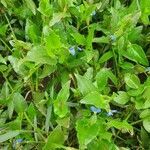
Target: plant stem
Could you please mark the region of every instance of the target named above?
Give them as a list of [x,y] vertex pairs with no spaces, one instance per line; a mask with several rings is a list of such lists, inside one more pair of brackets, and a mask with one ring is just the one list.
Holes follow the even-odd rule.
[[36,127],[34,125],[31,121],[27,114],[26,113],[25,111],[24,114],[24,115],[29,124],[30,124],[41,137],[44,141],[46,141],[44,136],[42,134],[40,130]]
[[17,38],[16,37],[13,29],[8,18],[6,14],[4,14],[5,17],[7,21],[11,31],[15,40],[17,40]]
[[139,123],[143,121],[144,120],[138,120],[136,121],[131,123],[131,125],[134,125]]
[[12,52],[11,48],[10,48],[6,42],[1,38],[0,37],[1,42],[7,47],[10,52]]

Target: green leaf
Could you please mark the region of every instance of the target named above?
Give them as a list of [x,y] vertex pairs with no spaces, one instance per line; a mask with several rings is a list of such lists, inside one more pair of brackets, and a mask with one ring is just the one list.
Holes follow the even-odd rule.
[[10,120],[12,118],[14,109],[14,105],[13,101],[10,101],[8,104],[8,113]]
[[107,51],[109,52],[104,53],[100,59],[99,58],[99,63],[103,63],[108,61],[109,59],[113,57],[113,55],[112,51]]
[[142,34],[141,33],[143,29],[143,26],[139,26],[134,28],[130,31],[132,32],[129,32],[128,39],[131,43],[136,43],[136,41],[141,40]]
[[147,25],[150,23],[149,17],[150,13],[150,4],[148,0],[141,0],[140,3],[141,11],[142,13],[141,18],[143,23]]
[[47,52],[44,47],[40,46],[35,46],[37,47],[34,47],[31,49],[32,50],[28,52],[27,55],[26,59],[30,61],[35,62],[37,64],[44,64],[55,65],[56,64],[56,60],[55,59],[50,57],[47,53]]
[[38,24],[36,24],[30,20],[28,18],[26,21],[25,31],[27,40],[28,39],[29,39],[34,43],[38,43],[40,40],[40,31],[37,25]]
[[110,80],[116,85],[117,85],[118,81],[116,76],[113,74],[111,70],[108,70],[108,71],[107,75]]
[[113,100],[119,104],[123,105],[127,103],[130,99],[130,98],[126,92],[122,91],[118,91],[118,95],[115,96]]
[[50,134],[48,137],[47,141],[45,145],[42,150],[47,150],[52,149],[50,150],[55,150],[57,145],[58,144],[62,145],[64,143],[65,139],[64,134],[60,126],[57,126]]
[[143,127],[142,129],[141,127],[141,133],[140,131],[142,145],[144,148],[145,149],[149,149],[150,147],[150,138],[148,134]]
[[23,96],[19,93],[17,92],[18,93],[14,93],[13,102],[14,104],[14,108],[17,113],[20,113],[25,111],[27,107],[27,103]]
[[93,68],[91,66],[90,69],[89,67],[84,75],[87,79],[91,80],[93,77]]
[[13,68],[16,73],[20,73],[19,68],[19,59],[11,55],[12,56],[8,56],[8,60],[9,60]]
[[103,68],[97,73],[96,78],[96,80],[98,87],[100,91],[104,90],[105,86],[106,87],[108,79],[107,72],[108,74],[108,69],[104,68]]
[[49,65],[45,64],[41,73],[39,76],[39,78],[44,78],[48,76],[56,70],[56,65]]
[[99,129],[99,125],[97,123],[93,124],[90,123],[90,119],[81,119],[77,121],[76,124],[77,135],[80,147],[80,149],[85,148],[87,144],[89,144],[98,134]]
[[67,117],[63,118],[58,118],[56,121],[59,125],[65,128],[69,128],[70,124],[70,117]]
[[97,74],[96,76],[96,80],[98,87],[100,91],[104,90],[104,88],[105,88],[107,84],[108,78],[116,85],[117,85],[117,79],[115,75],[114,75],[110,69],[106,68],[102,68]]
[[9,96],[10,90],[8,84],[8,82],[5,82],[2,87],[1,90],[1,94],[0,92],[1,96],[0,94],[1,98],[3,98],[4,100],[8,100],[7,99]]
[[96,43],[103,43],[108,44],[109,42],[109,38],[104,36],[103,36],[99,38],[93,38],[93,41],[91,42]]
[[142,112],[140,115],[140,118],[144,119],[145,118],[150,117],[150,109],[146,109],[143,111]]
[[121,68],[129,70],[130,69],[134,69],[134,65],[132,63],[126,62],[124,62],[121,64],[120,65]]
[[145,88],[144,89],[143,95],[142,95],[146,100],[150,100],[150,86],[146,86],[148,87],[144,86]]
[[133,127],[126,121],[125,120],[121,121],[118,119],[115,119],[108,121],[107,126],[109,128],[114,127],[122,131],[122,133],[124,133],[129,132],[132,136],[133,134]]
[[54,102],[54,110],[55,114],[56,114],[61,118],[65,117],[68,112],[69,112],[67,102],[68,99],[70,94],[69,92],[70,88],[70,81],[67,82],[67,83],[62,86],[62,88],[58,94],[57,98]]
[[0,63],[5,64],[7,64],[5,60],[0,53]]
[[121,18],[118,24],[119,27],[116,28],[118,29],[115,33],[115,35],[118,37],[124,35],[122,34],[130,30],[134,27],[135,27],[141,15],[140,11],[136,11],[132,13],[126,15]]
[[35,107],[33,103],[30,103],[29,107],[27,109],[27,113],[30,119],[33,120],[36,114],[36,112]]
[[4,142],[10,139],[15,137],[20,134],[20,131],[16,130],[17,131],[8,131],[7,133],[0,135],[0,143]]
[[96,106],[95,107],[107,110],[109,110],[109,100],[106,100],[103,95],[100,94],[96,91],[92,91],[94,92],[91,92],[84,97],[80,102],[83,104],[88,104]]
[[54,57],[55,53],[58,53],[58,49],[61,49],[63,45],[62,45],[59,35],[58,35],[52,30],[47,30],[48,34],[45,36],[45,40],[46,48],[48,55]]
[[144,86],[142,85],[140,85],[138,89],[132,89],[127,91],[128,95],[133,96],[133,97],[138,96],[142,94],[144,90]]
[[40,0],[38,11],[39,11],[43,14],[42,15],[49,17],[52,15],[52,7],[49,2],[49,0]]
[[2,0],[0,1],[7,9],[7,5],[6,0]]
[[53,16],[54,17],[50,20],[49,25],[50,26],[56,25],[55,24],[60,22],[63,18],[67,17],[68,15],[63,12],[57,12],[59,13],[54,13]]
[[46,42],[46,48],[49,49],[56,49],[61,48],[62,44],[60,40],[59,34],[58,36],[53,30],[50,30],[48,36],[47,35],[45,40]]
[[84,95],[85,95],[93,91],[98,91],[98,89],[94,86],[92,82],[85,77],[80,75],[76,75],[78,74],[74,75],[76,76],[78,88],[80,92]]
[[146,131],[150,133],[150,117],[143,120],[143,125]]
[[123,55],[127,58],[137,63],[139,63],[143,65],[148,66],[149,64],[148,60],[144,51],[141,46],[140,46],[136,44],[129,44],[127,50],[128,51],[125,51]]
[[50,122],[52,114],[52,105],[49,105],[47,108],[46,118],[45,123],[45,130],[47,134],[49,131],[50,126]]
[[98,140],[93,140],[90,144],[89,142],[88,149],[89,150],[130,150],[128,149],[123,149],[119,148],[121,149],[117,148],[117,147],[114,143],[113,141],[110,141],[106,139],[107,140],[103,139],[96,139]]
[[33,0],[24,0],[26,3],[27,7],[31,10],[34,15],[36,15],[36,6]]
[[6,25],[0,24],[0,34],[1,36],[5,36],[7,29],[8,25]]
[[84,35],[81,34],[77,32],[73,33],[72,35],[76,42],[80,45],[85,45],[86,40],[84,36]]
[[128,73],[126,74],[125,75],[124,79],[126,84],[131,88],[136,89],[138,89],[140,85],[140,81],[138,77],[137,76],[133,74]]

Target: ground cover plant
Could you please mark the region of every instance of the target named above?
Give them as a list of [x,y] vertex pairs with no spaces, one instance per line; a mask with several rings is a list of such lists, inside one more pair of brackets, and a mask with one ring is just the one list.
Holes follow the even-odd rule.
[[0,149],[5,150],[9,149],[28,150],[32,149],[43,150],[121,150],[146,150],[150,149],[150,69],[149,65],[150,55],[150,0],[42,0],[1,0],[0,3]]

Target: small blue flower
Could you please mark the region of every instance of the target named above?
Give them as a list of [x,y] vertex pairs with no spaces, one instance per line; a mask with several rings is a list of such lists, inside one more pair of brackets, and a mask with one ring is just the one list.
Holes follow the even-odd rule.
[[116,40],[116,36],[114,35],[110,35],[110,40],[111,38],[112,42],[115,42]]
[[116,110],[111,110],[112,113],[118,113],[118,111]]
[[24,140],[20,138],[20,139],[15,140],[17,141],[15,142],[20,143]]
[[96,15],[96,11],[94,10],[91,14],[91,16],[95,16]]
[[150,72],[150,67],[147,67],[145,70],[146,72]]
[[23,139],[19,138],[20,139],[16,139],[13,143],[12,147],[15,149],[16,149],[17,144],[21,143],[22,141],[23,143]]
[[76,52],[75,51],[75,46],[73,46],[69,48],[69,51],[72,56],[75,56]]
[[107,116],[113,116],[113,113],[111,111],[107,113]]
[[82,51],[83,49],[79,47],[77,47],[78,52],[79,51]]
[[101,111],[101,109],[94,107],[96,106],[92,106],[91,105],[90,110],[95,113],[100,113]]
[[112,110],[106,114],[108,115],[106,116],[113,116],[114,113],[118,113],[118,111],[116,110]]

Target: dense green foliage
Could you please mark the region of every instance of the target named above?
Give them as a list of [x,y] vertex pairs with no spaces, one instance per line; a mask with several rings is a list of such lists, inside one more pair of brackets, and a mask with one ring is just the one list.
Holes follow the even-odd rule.
[[32,149],[53,150],[57,149],[64,150],[74,150],[78,149],[83,150],[126,150],[130,149],[134,150],[141,149],[146,150],[150,149],[150,71],[149,63],[150,57],[150,0],[46,0],[0,0],[0,149],[18,149],[27,150]]

